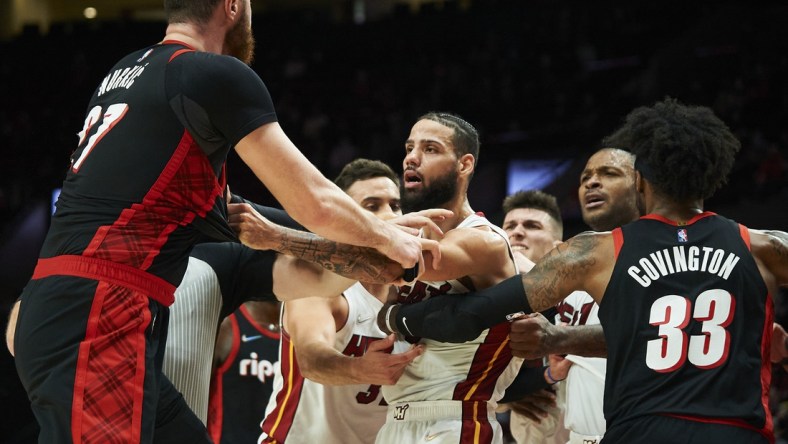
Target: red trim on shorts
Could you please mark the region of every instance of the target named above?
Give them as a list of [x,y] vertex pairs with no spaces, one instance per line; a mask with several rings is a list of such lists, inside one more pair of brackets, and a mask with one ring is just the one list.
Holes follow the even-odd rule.
[[614,254],[615,260],[617,260],[624,243],[623,233],[622,228],[618,227],[612,230],[612,234],[614,245]]
[[240,305],[240,312],[252,326],[257,331],[269,338],[276,340],[280,340],[281,336],[279,333],[270,330],[259,325],[259,324],[252,316],[244,304]]
[[72,439],[74,443],[140,442],[144,399],[144,382],[146,374],[146,331],[151,322],[148,298],[141,292],[103,280],[97,285],[86,327],[85,339],[80,342],[76,365],[71,417]]
[[96,258],[73,255],[65,255],[49,258],[40,258],[34,271],[32,279],[39,279],[56,275],[64,275],[88,278],[123,286],[147,296],[166,306],[170,306],[174,301],[175,286],[154,275],[130,266]]
[[745,226],[741,224],[739,224],[738,223],[739,227],[740,234],[743,240],[747,247],[747,249],[751,251],[751,241],[749,229]]
[[493,441],[494,433],[487,414],[487,403],[483,401],[477,401],[473,402],[462,402],[462,418],[461,427],[460,444],[469,444],[490,443]]
[[[666,218],[664,216],[652,213],[652,214],[645,215],[639,218],[659,221],[673,226],[678,226],[680,225],[676,222]],[[692,217],[684,226],[692,225],[699,220],[708,217],[717,215],[713,212],[706,211]]]
[[300,401],[304,382],[304,378],[300,371],[296,360],[294,347],[287,333],[283,328],[282,332],[280,360],[280,367],[284,385],[276,395],[276,404],[272,412],[267,415],[261,425],[263,431],[268,437],[260,442],[267,443],[285,442],[293,423],[295,414]]

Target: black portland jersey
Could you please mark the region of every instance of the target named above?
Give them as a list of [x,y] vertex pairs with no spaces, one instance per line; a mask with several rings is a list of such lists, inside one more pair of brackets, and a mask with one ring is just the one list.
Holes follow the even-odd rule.
[[195,51],[178,42],[165,42],[128,55],[111,69],[92,96],[57,206],[41,255],[45,258],[61,255],[80,255],[117,262],[147,271],[177,286],[185,270],[189,249],[202,234],[225,240],[234,238],[224,219],[226,209],[224,198],[224,165],[228,151],[240,140],[259,126],[277,120],[271,100],[263,83],[251,69],[235,58]]
[[208,420],[208,431],[215,443],[255,443],[261,433],[260,423],[265,416],[265,410],[273,390],[275,367],[279,356],[280,334],[261,327],[255,322],[245,306],[241,305],[240,309],[230,316],[233,335],[232,348],[226,360],[215,372],[212,379]]
[[686,225],[680,225],[655,215],[649,215],[613,231],[617,254],[614,270],[598,312],[608,346],[608,366],[603,409],[609,427],[643,415],[666,414],[699,421],[732,424],[764,432],[771,422],[767,401],[770,382],[769,344],[771,336],[773,312],[772,300],[749,248],[749,232],[745,227],[713,213],[706,212],[695,217]]

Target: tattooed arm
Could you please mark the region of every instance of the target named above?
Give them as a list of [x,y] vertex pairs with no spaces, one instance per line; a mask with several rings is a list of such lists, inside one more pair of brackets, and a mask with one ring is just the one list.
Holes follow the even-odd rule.
[[[260,215],[249,204],[229,204],[230,226],[237,232],[242,243],[252,248],[260,250],[273,250],[279,253],[317,265],[347,279],[345,289],[354,281],[377,283],[391,283],[402,277],[404,270],[397,262],[391,260],[375,249],[344,244],[328,240],[312,233],[290,229],[272,223]],[[313,279],[321,279],[322,270],[308,264],[299,264],[298,269],[314,274]],[[257,217],[240,218],[234,216],[242,213],[251,213]],[[282,264],[278,258],[275,269]],[[287,280],[297,280],[293,275]],[[275,290],[277,297],[283,296]],[[278,279],[279,283],[284,283],[283,279]],[[278,284],[275,276],[274,283]],[[309,275],[303,277],[308,279]]]
[[553,306],[574,290],[585,290],[599,303],[612,271],[614,262],[613,243],[610,233],[589,233],[581,234],[556,247],[529,272],[508,279],[493,287],[461,296],[456,295],[432,297],[420,303],[399,306],[395,305],[384,307],[379,316],[378,323],[383,331],[391,331],[448,342],[463,342],[477,337],[484,329],[512,319],[512,315],[521,312],[529,313],[543,311]]
[[755,258],[761,272],[763,278],[772,293],[776,293],[776,286],[788,286],[788,233],[776,230],[764,231],[750,229],[750,238],[751,250]]

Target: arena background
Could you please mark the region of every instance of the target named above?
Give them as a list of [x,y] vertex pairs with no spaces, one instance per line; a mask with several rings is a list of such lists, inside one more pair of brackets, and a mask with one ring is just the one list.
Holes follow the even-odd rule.
[[[343,164],[357,157],[379,158],[401,172],[403,143],[414,120],[428,110],[457,112],[479,128],[482,142],[480,162],[469,193],[471,205],[501,223],[500,203],[505,195],[519,188],[540,188],[559,196],[568,237],[584,230],[576,197],[579,170],[604,135],[612,131],[632,107],[651,104],[669,95],[688,103],[710,106],[735,132],[743,144],[728,184],[706,206],[752,228],[788,229],[788,6],[776,2],[671,1],[651,2],[485,0],[432,1],[410,0],[253,0],[256,58],[253,66],[270,90],[282,127],[294,142],[328,177],[334,177]],[[165,28],[160,0],[26,0],[0,0],[0,137],[6,168],[0,178],[0,306],[4,315],[29,278],[48,223],[53,194],[62,180],[90,95],[112,64],[127,52],[160,41]],[[0,351],[0,406],[0,443],[33,442],[36,428],[8,353]],[[277,204],[233,152],[228,159],[228,180],[234,191],[262,204]],[[788,378],[783,368],[775,367],[773,405],[778,436],[788,427]],[[777,297],[777,319],[786,325],[785,292]]]

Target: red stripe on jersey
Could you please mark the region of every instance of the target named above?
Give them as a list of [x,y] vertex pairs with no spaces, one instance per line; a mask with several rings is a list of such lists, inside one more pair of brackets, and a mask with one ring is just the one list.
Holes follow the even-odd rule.
[[765,423],[761,433],[770,438],[770,442],[774,442],[774,433],[773,420],[769,405],[769,395],[771,383],[771,374],[772,366],[770,358],[773,329],[774,315],[774,309],[772,295],[768,291],[765,303],[765,313],[761,346],[761,390],[762,394],[761,401],[761,407],[765,413]]
[[146,338],[145,332],[151,321],[147,295],[106,282],[98,282],[87,324],[85,338],[80,344],[77,360],[71,422],[73,443],[140,442],[145,372]]
[[623,233],[620,227],[616,227],[612,232],[613,239],[614,243],[614,254],[615,260],[617,260],[621,249],[624,243]]
[[511,352],[508,346],[510,326],[508,323],[502,323],[490,328],[484,342],[478,346],[469,370],[466,379],[456,385],[452,399],[464,401],[488,401],[492,396],[498,378],[508,365],[512,358]]
[[[774,443],[775,441],[772,430],[761,429],[756,428],[740,420],[736,419],[710,418],[676,414],[663,414],[666,416],[690,421],[709,424],[719,424],[738,427],[752,431],[766,437],[770,443]],[[770,414],[767,423],[771,424],[771,416]]]
[[738,223],[739,227],[740,234],[747,247],[748,250],[751,250],[751,242],[749,229],[745,226],[741,224],[739,224]]
[[209,397],[209,408],[207,420],[208,422],[207,426],[208,432],[214,443],[220,443],[223,429],[223,379],[225,374],[232,366],[240,348],[240,329],[234,312],[228,317],[232,331],[231,335],[232,341],[231,349],[220,366],[214,372],[212,376]]
[[194,50],[192,49],[182,49],[174,52],[171,56],[168,61],[168,63],[178,56],[188,52],[194,52]]
[[493,442],[494,432],[487,416],[487,402],[477,401],[479,402],[462,402],[462,424],[461,429],[460,444],[472,444],[489,443]]
[[[678,226],[678,223],[669,219],[665,218],[663,215],[653,214],[644,215],[639,219],[647,219],[659,221],[673,226]],[[712,216],[717,214],[713,212],[706,211],[696,215],[690,219],[687,223],[682,225],[691,225],[701,219]]]
[[148,269],[174,230],[191,222],[197,217],[203,217],[211,210],[217,197],[222,196],[223,190],[208,159],[187,131],[183,136],[170,160],[141,203],[132,204],[130,208],[124,209],[118,218],[112,225],[100,227],[82,255],[89,256],[127,265],[144,270]]
[[267,443],[284,442],[293,424],[294,416],[300,401],[304,378],[300,372],[295,356],[294,347],[287,333],[282,330],[280,365],[283,381],[283,387],[276,395],[276,407],[263,419],[262,429],[268,437],[261,442]]

